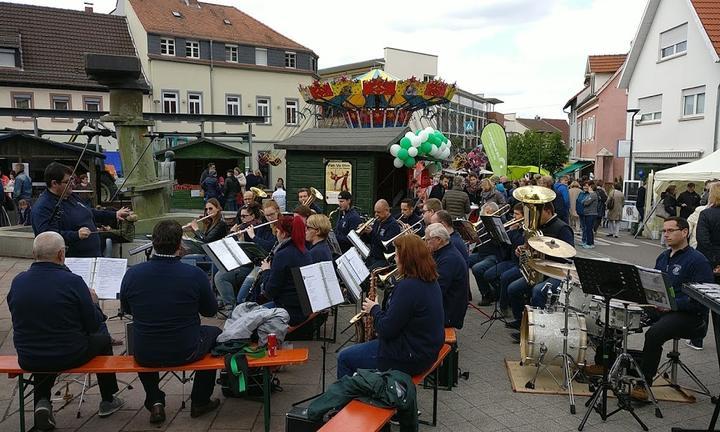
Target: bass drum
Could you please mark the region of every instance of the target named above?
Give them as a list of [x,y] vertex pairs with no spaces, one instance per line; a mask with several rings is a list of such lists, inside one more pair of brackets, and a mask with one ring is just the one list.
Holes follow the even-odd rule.
[[[553,364],[559,365],[563,362],[556,356],[563,353],[563,338],[562,331],[565,319],[564,312],[548,313],[543,310],[526,306],[521,325],[521,338],[520,342],[521,362],[524,365],[540,363],[544,365]],[[587,333],[584,315],[570,311],[568,318],[568,354],[580,365],[584,364],[587,347]],[[541,360],[541,351],[544,346],[547,350],[543,358]]]

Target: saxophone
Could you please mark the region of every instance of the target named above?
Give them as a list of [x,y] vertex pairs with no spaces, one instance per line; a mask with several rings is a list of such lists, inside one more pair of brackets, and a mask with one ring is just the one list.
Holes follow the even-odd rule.
[[[352,318],[356,324],[357,342],[366,342],[372,340],[376,337],[374,329],[374,323],[373,318],[369,313],[361,312]],[[370,275],[369,289],[366,297],[370,300],[375,301],[377,297],[377,289],[380,275],[386,272],[395,266],[388,266],[374,269]]]

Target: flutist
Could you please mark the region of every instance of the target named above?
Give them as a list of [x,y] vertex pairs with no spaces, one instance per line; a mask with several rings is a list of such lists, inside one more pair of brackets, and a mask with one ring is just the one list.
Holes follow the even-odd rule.
[[373,317],[376,339],[346,348],[338,354],[337,379],[353,374],[358,368],[386,370],[393,369],[414,375],[429,368],[435,360],[444,341],[442,297],[437,281],[438,275],[435,264],[428,249],[416,235],[404,235],[395,240],[398,267],[400,280],[393,290],[387,302],[387,309],[383,310],[376,302],[366,299],[363,303],[363,310]]
[[[184,230],[191,230],[197,239],[202,243],[210,243],[214,241],[222,239],[227,233],[227,226],[222,216],[222,208],[218,200],[214,198],[209,198],[205,204],[203,217],[192,221],[183,227]],[[185,246],[191,253],[204,254],[202,248],[196,243],[185,242]],[[198,223],[201,219],[204,225],[204,229],[200,230]]]
[[73,171],[70,167],[53,161],[45,170],[44,177],[47,188],[41,195],[33,207],[32,218],[32,226],[35,235],[48,231],[59,232],[68,248],[66,257],[102,257],[101,243],[97,225],[112,225],[118,220],[124,219],[132,213],[128,208],[124,207],[116,211],[103,211],[87,207],[73,191]]

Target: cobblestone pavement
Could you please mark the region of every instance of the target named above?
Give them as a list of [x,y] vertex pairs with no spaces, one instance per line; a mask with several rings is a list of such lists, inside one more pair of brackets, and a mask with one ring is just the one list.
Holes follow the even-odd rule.
[[[460,381],[459,386],[452,391],[439,391],[438,427],[420,426],[420,430],[441,432],[490,431],[576,431],[585,411],[583,404],[586,398],[578,398],[577,415],[571,415],[565,395],[532,395],[512,392],[503,359],[519,359],[519,345],[513,344],[508,331],[501,322],[496,322],[482,340],[480,336],[486,327],[481,325],[485,317],[472,307],[467,314],[464,328],[458,332],[461,370],[469,372],[469,379]],[[189,409],[180,410],[183,388],[177,381],[168,379],[163,381],[163,389],[168,395],[166,411],[168,420],[158,428],[148,422],[148,413],[142,408],[143,392],[136,375],[120,373],[119,378],[134,387],[123,391],[121,396],[128,402],[123,409],[108,418],[100,419],[96,414],[99,398],[97,388],[91,388],[80,410],[80,417],[76,418],[80,385],[66,380],[56,385],[61,400],[66,391],[73,397],[56,415],[59,431],[263,431],[262,406],[258,401],[222,398],[218,387],[214,395],[223,401],[219,411],[197,419],[190,419]],[[272,395],[271,431],[285,430],[284,416],[293,403],[319,392],[321,372],[321,344],[317,342],[294,342],[295,346],[308,346],[312,357],[308,364],[286,368],[278,374],[284,391]],[[667,430],[674,425],[706,429],[712,412],[712,405],[707,397],[699,396],[695,404],[661,402],[664,419],[656,419],[650,406],[641,407],[636,411],[652,430]],[[28,267],[32,261],[0,257],[0,355],[14,354],[10,314],[5,303],[10,284],[14,276]],[[716,394],[720,391],[720,379],[714,341],[708,336],[704,351],[694,351],[681,344],[681,357],[708,387]],[[3,375],[0,379],[0,431],[17,431],[19,423],[16,382]],[[641,430],[629,414],[621,412],[603,423],[597,414],[591,414],[586,431],[616,431]],[[326,376],[329,384],[335,380],[335,350],[340,343],[328,346]],[[418,397],[423,419],[431,416],[431,390],[419,390]],[[340,308],[338,328],[342,329],[355,311],[353,306]],[[124,339],[123,321],[113,320],[108,324],[114,337]],[[116,314],[118,301],[105,301],[103,306],[108,315]],[[631,337],[630,347],[641,348],[642,334]],[[221,325],[222,321],[211,319],[204,322]],[[53,403],[57,411],[63,404],[60,400]],[[646,252],[653,256],[659,252],[659,248]],[[190,385],[185,385],[184,394],[189,395]],[[338,342],[345,340],[345,335],[338,335]],[[82,376],[66,377],[82,380]],[[123,347],[114,349],[118,354]]]

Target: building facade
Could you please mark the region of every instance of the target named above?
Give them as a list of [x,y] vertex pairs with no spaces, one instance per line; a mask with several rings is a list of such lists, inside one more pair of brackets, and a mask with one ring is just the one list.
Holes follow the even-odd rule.
[[[720,12],[717,2],[708,0],[649,0],[645,10],[625,66],[619,81],[619,87],[628,92],[628,108],[636,108],[640,110],[635,119],[633,138],[633,166],[625,169],[632,170],[635,178],[646,177],[650,170],[658,170],[699,159],[717,150],[720,127],[718,92],[720,88],[720,29],[718,23]],[[631,139],[628,115],[627,140]]]
[[[196,138],[200,131],[216,140],[252,153],[246,166],[251,169],[261,169],[271,187],[279,176],[285,178],[285,163],[275,166],[259,162],[269,155],[277,156],[273,145],[315,124],[314,107],[307,106],[298,93],[298,86],[310,84],[316,77],[318,56],[310,49],[286,37],[233,7],[198,2],[194,0],[119,0],[113,14],[125,17],[146,77],[152,89],[145,101],[145,111],[151,112],[266,116],[266,122],[252,126],[209,122],[201,126],[197,124],[157,122],[155,132],[174,133],[160,140],[156,150],[186,143]],[[240,136],[252,132],[252,140]]]
[[609,181],[620,180],[624,175],[624,158],[619,157],[619,147],[625,138],[625,125],[627,98],[625,91],[618,88],[619,78],[626,55],[622,54],[613,55],[593,55],[588,57],[583,88],[566,103],[564,109],[570,109],[568,116],[570,127],[570,159],[574,162],[587,162],[576,165],[584,173],[593,173],[595,178]]
[[[109,92],[85,74],[84,53],[93,53],[135,56],[135,49],[124,19],[120,17],[94,13],[91,8],[81,11],[7,3],[0,3],[0,107],[14,108],[101,111],[109,108]],[[71,140],[71,135],[51,133],[76,129],[80,119],[60,118],[39,118],[34,120],[28,116],[0,117],[0,129],[20,130],[32,134],[36,131],[44,138],[61,142]],[[113,137],[99,137],[93,143],[111,149],[117,147]],[[84,143],[86,138],[78,138],[77,142]]]

